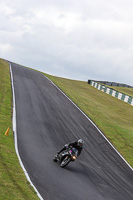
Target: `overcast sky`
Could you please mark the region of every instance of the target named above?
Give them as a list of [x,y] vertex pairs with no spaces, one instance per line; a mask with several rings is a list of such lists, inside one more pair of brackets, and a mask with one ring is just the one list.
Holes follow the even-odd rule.
[[0,5],[0,57],[50,74],[67,78],[86,81],[89,79],[113,81],[128,84],[133,86],[133,0],[53,0],[1,0]]

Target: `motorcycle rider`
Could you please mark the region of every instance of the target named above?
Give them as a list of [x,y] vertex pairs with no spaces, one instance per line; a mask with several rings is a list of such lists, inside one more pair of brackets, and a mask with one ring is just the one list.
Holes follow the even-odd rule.
[[72,142],[68,144],[65,145],[61,150],[57,152],[57,154],[54,159],[55,160],[56,160],[58,156],[62,151],[66,150],[71,147],[73,148],[73,147],[77,149],[78,151],[78,157],[80,155],[83,148],[84,141],[81,139],[77,140],[79,141]]

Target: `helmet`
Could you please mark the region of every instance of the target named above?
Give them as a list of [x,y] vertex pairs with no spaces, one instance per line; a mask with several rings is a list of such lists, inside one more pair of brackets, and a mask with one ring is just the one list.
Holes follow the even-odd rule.
[[83,146],[84,142],[82,139],[80,139],[77,141],[77,145],[81,147]]

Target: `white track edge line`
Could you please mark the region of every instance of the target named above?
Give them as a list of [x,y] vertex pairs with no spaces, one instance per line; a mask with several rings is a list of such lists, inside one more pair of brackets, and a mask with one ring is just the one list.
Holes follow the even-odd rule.
[[28,173],[25,168],[20,157],[18,149],[17,136],[16,120],[16,114],[15,99],[15,94],[13,80],[13,76],[12,72],[11,63],[9,62],[10,69],[11,81],[12,88],[13,102],[13,115],[12,119],[13,127],[14,136],[15,148],[16,153],[20,164],[22,169],[23,169],[25,175],[27,179],[30,183],[31,185],[34,189],[37,194],[37,196],[38,196],[40,200],[44,200],[34,185],[31,180],[28,174]]
[[133,169],[130,165],[120,153],[112,144],[106,137],[102,132],[90,118],[76,105],[63,91],[56,85],[47,77],[44,75],[59,91],[74,105],[84,116],[88,119],[99,132],[105,139],[116,152],[123,160],[128,166],[133,172]]

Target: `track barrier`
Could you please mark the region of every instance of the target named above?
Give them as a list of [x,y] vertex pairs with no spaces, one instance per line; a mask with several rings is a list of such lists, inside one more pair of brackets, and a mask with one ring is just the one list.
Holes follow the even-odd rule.
[[133,106],[133,97],[132,97],[120,92],[108,87],[107,87],[104,85],[96,81],[92,80],[88,80],[88,84],[89,84],[99,90],[106,93],[107,94],[108,94],[119,99],[120,100],[121,100]]

